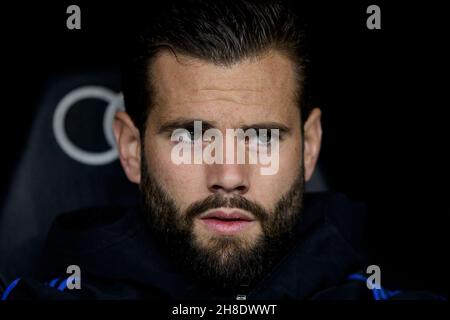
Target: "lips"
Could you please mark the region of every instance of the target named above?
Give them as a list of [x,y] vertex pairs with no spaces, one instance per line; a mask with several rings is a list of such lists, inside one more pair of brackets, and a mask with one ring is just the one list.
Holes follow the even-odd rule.
[[214,211],[203,215],[205,216],[200,217],[201,221],[212,231],[217,233],[226,234],[232,234],[243,230],[251,225],[254,221],[254,219],[247,215],[241,212],[235,211],[231,212],[219,211]]

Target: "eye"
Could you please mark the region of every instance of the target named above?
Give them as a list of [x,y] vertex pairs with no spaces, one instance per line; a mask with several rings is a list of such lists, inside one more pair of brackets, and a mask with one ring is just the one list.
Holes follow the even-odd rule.
[[270,131],[266,130],[259,130],[258,134],[257,135],[257,143],[260,145],[270,145],[271,141],[271,135]]
[[185,131],[179,134],[178,135],[178,139],[180,142],[187,143],[194,143],[195,139],[195,137],[194,130],[185,130]]
[[246,144],[248,144],[249,149],[252,150],[257,151],[261,148],[263,147],[268,148],[272,148],[273,144],[277,144],[279,137],[280,139],[279,129],[257,129],[259,130],[255,130],[255,134],[257,134],[250,137],[246,137]]
[[190,130],[191,129],[186,129],[181,132],[177,134],[178,140],[180,142],[184,143],[188,143],[193,144],[197,139],[201,139],[202,136],[200,135],[199,134],[197,138],[195,135],[194,129]]
[[279,138],[278,129],[273,129],[267,130],[269,129],[259,129],[257,133],[257,141],[258,145],[265,146],[269,146],[276,141],[274,140]]

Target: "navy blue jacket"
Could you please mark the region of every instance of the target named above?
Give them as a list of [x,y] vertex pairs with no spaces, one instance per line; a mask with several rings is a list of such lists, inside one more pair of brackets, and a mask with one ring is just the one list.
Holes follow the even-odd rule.
[[[10,284],[2,294],[2,299],[188,299],[236,299],[237,295],[245,296],[247,300],[286,299],[311,299],[315,300],[344,299],[348,300],[429,299],[438,297],[422,292],[406,292],[382,288],[369,291],[366,284],[366,260],[360,246],[364,232],[365,209],[363,205],[352,202],[343,195],[324,193],[320,194],[309,194],[305,196],[305,210],[301,220],[295,227],[296,239],[294,246],[263,280],[253,288],[240,287],[231,293],[219,292],[212,288],[201,286],[187,276],[172,263],[160,249],[147,227],[139,207],[91,208],[61,215],[55,220],[49,234],[38,279],[19,278]],[[68,289],[66,268],[70,265],[78,265],[81,270],[81,289]]]

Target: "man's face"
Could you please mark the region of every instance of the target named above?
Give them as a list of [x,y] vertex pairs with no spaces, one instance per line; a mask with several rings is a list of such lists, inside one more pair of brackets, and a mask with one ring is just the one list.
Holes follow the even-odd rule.
[[[294,94],[296,86],[293,63],[287,58],[275,51],[260,58],[241,62],[229,67],[221,67],[205,61],[164,53],[157,57],[152,67],[153,83],[155,94],[153,106],[148,117],[142,152],[142,170],[140,184],[154,228],[164,235],[177,255],[189,255],[190,264],[205,264],[196,270],[209,272],[210,276],[231,280],[230,273],[242,273],[236,281],[246,281],[265,267],[254,265],[268,263],[269,252],[279,250],[280,241],[289,234],[300,211],[303,186],[302,146],[299,108]],[[193,120],[199,120],[225,133],[226,129],[247,128],[262,129],[279,129],[279,167],[277,173],[270,175],[261,175],[261,164],[175,164],[171,158],[172,149],[177,142],[171,141],[171,133],[179,126],[190,130],[186,124],[193,124]]]

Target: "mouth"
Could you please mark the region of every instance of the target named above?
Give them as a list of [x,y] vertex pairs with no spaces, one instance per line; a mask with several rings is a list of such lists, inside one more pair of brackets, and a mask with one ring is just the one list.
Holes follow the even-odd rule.
[[228,212],[222,211],[214,211],[200,217],[200,220],[206,225],[208,229],[216,233],[225,234],[232,234],[243,231],[249,227],[256,222],[253,218],[241,212],[237,211]]

